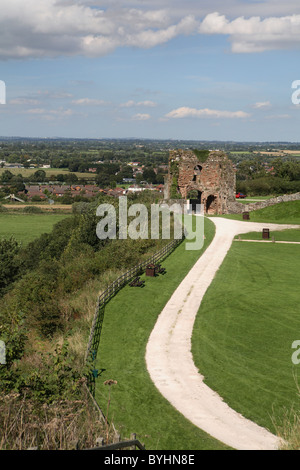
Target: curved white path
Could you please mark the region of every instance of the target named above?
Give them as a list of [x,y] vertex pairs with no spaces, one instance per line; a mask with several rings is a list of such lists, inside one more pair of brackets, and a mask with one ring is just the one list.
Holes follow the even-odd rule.
[[191,340],[194,322],[202,299],[207,289],[224,259],[231,245],[235,235],[270,228],[270,230],[282,230],[288,228],[299,228],[299,225],[283,225],[247,222],[242,222],[215,217],[210,219],[216,226],[216,233],[212,242],[176,290],[159,316],[148,342],[146,350],[146,364],[152,380],[162,395],[179,411],[194,424],[215,438],[233,448],[240,450],[273,450],[278,448],[279,442],[278,438],[263,428],[245,418],[230,408],[219,395],[204,384],[203,378],[194,364],[191,349]]

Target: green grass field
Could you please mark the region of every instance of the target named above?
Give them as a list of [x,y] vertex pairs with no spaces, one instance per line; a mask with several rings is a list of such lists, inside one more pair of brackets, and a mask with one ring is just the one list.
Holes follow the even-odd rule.
[[[250,212],[250,222],[264,222],[286,224],[295,224],[300,225],[300,200],[296,201],[292,201],[275,204],[271,206],[261,209]],[[221,216],[223,217],[236,220],[242,220],[242,214],[229,214]]]
[[26,245],[42,234],[51,232],[54,224],[69,216],[68,214],[53,214],[49,213],[45,214],[22,214],[18,213],[12,214],[0,213],[0,238],[7,238],[14,237],[19,242]]
[[[100,377],[96,378],[96,399],[102,409],[106,414],[108,398],[108,386],[104,386],[104,381],[111,379],[116,380],[118,384],[111,387],[111,402],[108,415],[108,419],[114,423],[123,438],[129,437],[132,432],[136,433],[139,440],[145,444],[147,450],[225,449],[225,446],[209,436],[193,425],[171,406],[157,390],[152,382],[146,369],[145,358],[146,345],[150,334],[160,312],[176,288],[194,264],[201,253],[197,251],[186,251],[184,241],[162,264],[168,272],[155,278],[143,277],[146,281],[145,288],[134,288],[127,286],[120,291],[106,306],[100,345],[96,362],[96,369],[104,369]],[[210,242],[214,233],[214,225],[207,219],[205,226],[206,239],[205,248]]]
[[[64,168],[32,168],[34,169],[28,168],[0,168],[0,177],[3,172],[8,169],[13,175],[17,175],[21,174],[22,176],[27,178],[34,174],[37,170],[41,170],[45,171],[46,175],[48,178],[52,175],[64,174],[68,174],[70,173],[68,169]],[[82,173],[78,172],[74,174],[76,174],[78,178],[89,179],[91,180],[95,178],[96,174],[94,173]]]
[[254,197],[249,197],[242,199],[236,199],[236,203],[237,202],[244,204],[254,203],[257,202],[270,199],[277,196],[252,196]]
[[[276,231],[270,231],[270,240],[271,240],[273,236],[276,242],[277,241],[300,242],[300,229],[286,229],[288,230]],[[262,240],[262,233],[260,232],[248,232],[250,233],[240,235],[235,237],[235,239],[242,238],[240,239],[251,240]]]
[[299,269],[300,245],[290,245],[251,243],[234,243],[203,300],[194,327],[192,347],[195,363],[205,378],[206,384],[219,393],[230,406],[248,418],[275,432],[275,425],[281,425],[286,411],[299,410],[299,401],[296,376],[300,371],[292,362],[292,343],[300,337],[299,295],[300,273]]

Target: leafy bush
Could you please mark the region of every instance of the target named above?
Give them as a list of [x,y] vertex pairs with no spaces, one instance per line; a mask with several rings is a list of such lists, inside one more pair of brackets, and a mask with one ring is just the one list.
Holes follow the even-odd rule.
[[24,213],[39,214],[44,212],[40,207],[34,206],[26,206],[23,210]]
[[20,378],[20,372],[16,369],[15,365],[23,356],[27,338],[23,314],[19,312],[15,314],[3,308],[0,314],[0,339],[5,342],[6,355],[5,353],[6,363],[0,367],[0,391],[9,391],[15,388]]
[[6,239],[0,240],[0,267],[1,265],[0,274],[0,297],[7,290],[8,286],[16,280],[19,275],[21,267],[21,262],[18,256],[20,249],[18,242],[12,237],[10,239]]

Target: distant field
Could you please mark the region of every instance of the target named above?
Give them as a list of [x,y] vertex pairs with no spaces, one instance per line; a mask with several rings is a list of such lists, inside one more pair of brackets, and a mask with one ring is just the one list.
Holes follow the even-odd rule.
[[252,152],[248,151],[230,151],[230,154],[238,155],[239,154],[252,154]]
[[3,204],[3,208],[4,207],[10,210],[22,210],[26,207],[31,207],[33,206],[38,207],[45,211],[49,211],[53,212],[58,211],[68,211],[68,212],[72,210],[72,204],[24,204],[20,203],[18,204]]
[[[34,174],[37,170],[41,170],[45,171],[47,177],[50,177],[51,175],[66,174],[70,174],[69,170],[60,168],[37,168],[31,169],[25,168],[0,168],[0,176],[7,169],[13,174],[16,175],[22,174],[22,176],[27,178],[28,177]],[[79,179],[81,178],[90,179],[94,179],[96,175],[95,173],[85,173],[75,172],[75,173]]]
[[37,238],[44,233],[50,233],[54,225],[61,220],[69,216],[70,215],[64,214],[10,214],[0,213],[0,238],[9,238],[13,236],[17,241],[25,245]]
[[259,153],[264,155],[277,157],[279,156],[288,155],[286,154],[293,156],[300,156],[300,150],[280,150],[276,151],[258,151],[252,152],[256,154]]

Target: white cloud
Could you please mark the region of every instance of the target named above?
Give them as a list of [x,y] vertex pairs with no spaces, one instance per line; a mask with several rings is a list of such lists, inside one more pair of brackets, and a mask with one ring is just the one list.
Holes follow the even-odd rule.
[[96,7],[94,2],[90,5],[86,5],[81,1],[72,0],[68,1],[46,0],[39,2],[32,0],[27,0],[25,9],[23,0],[0,1],[1,12],[0,21],[0,59],[9,58],[51,57],[63,55],[84,55],[93,57],[102,56],[111,52],[118,47],[128,47],[148,48],[161,44],[181,34],[190,34],[195,31],[199,24],[192,15],[174,18],[171,9],[135,8],[124,7],[124,4],[112,5],[108,2],[101,2],[101,7]]
[[98,106],[102,106],[108,104],[107,102],[103,100],[86,98],[80,98],[82,99],[72,100],[72,102],[73,104],[78,105],[87,105]]
[[263,102],[259,102],[255,103],[252,107],[255,109],[259,109],[270,108],[271,106],[271,105],[270,101],[267,101]]
[[128,101],[120,104],[120,107],[124,107],[126,108],[133,107],[137,104],[132,100],[130,100]]
[[72,116],[74,112],[71,108],[66,109],[62,107],[59,108],[55,109],[36,108],[32,108],[25,111],[25,114],[34,115],[41,117],[42,119],[51,120],[60,119]]
[[179,23],[175,25],[171,25],[167,28],[155,30],[156,29],[149,29],[139,32],[141,33],[128,34],[125,38],[125,42],[127,46],[132,46],[146,48],[150,48],[169,41],[179,35],[183,34],[188,35],[194,32],[197,28],[199,24],[193,16],[187,16],[182,19]]
[[61,100],[70,98],[74,95],[68,92],[60,91],[39,90],[27,96],[12,98],[8,103],[14,105],[32,106],[36,106],[40,105],[47,100]]
[[35,106],[40,104],[40,101],[35,99],[29,98],[14,98],[16,99],[11,99],[9,102],[9,104],[16,105],[26,105]]
[[45,114],[48,112],[45,109],[41,108],[32,108],[34,109],[30,109],[25,112],[28,114]]
[[240,53],[261,52],[266,50],[279,49],[285,49],[299,47],[300,43],[300,15],[296,14],[280,17],[268,17],[263,19],[257,15],[246,19],[244,16],[230,20],[224,15],[215,12],[207,15],[202,22],[199,28],[199,33],[204,34],[218,34],[229,35],[232,45],[232,51],[236,53]]
[[[290,0],[283,6],[279,0],[240,4],[237,0],[223,2],[212,0],[208,4],[204,2],[189,0],[182,5],[176,0],[163,0],[159,2],[136,1],[124,2],[117,0],[98,1],[78,0],[26,0],[26,9],[24,0],[0,0],[1,13],[0,18],[0,59],[13,58],[31,58],[82,55],[92,57],[98,57],[111,53],[118,47],[151,48],[165,43],[181,35],[204,34],[217,34],[228,35],[232,44],[232,52],[245,53],[276,49],[300,48],[300,6]],[[255,10],[263,16],[252,16]],[[242,11],[251,16],[240,16]],[[272,8],[272,4],[276,3],[276,7]]]
[[166,118],[180,119],[181,118],[240,118],[246,118],[251,115],[242,111],[230,111],[207,109],[209,108],[199,109],[187,107],[181,107],[176,109],[175,109],[165,115]]
[[145,114],[141,113],[139,113],[135,115],[131,118],[134,120],[143,121],[150,119],[152,117],[148,114],[144,113]]
[[130,100],[128,101],[120,104],[120,107],[130,108],[131,107],[154,107],[158,105],[154,102],[150,100],[148,100],[136,102],[132,100]]

